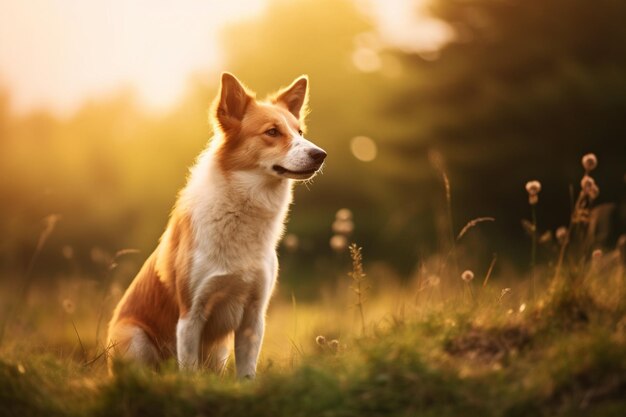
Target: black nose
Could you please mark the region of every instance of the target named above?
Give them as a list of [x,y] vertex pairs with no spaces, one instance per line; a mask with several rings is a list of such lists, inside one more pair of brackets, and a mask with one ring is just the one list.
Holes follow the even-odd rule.
[[308,152],[308,153],[311,158],[316,162],[318,163],[322,163],[326,157],[328,155],[323,150],[319,149],[313,149]]

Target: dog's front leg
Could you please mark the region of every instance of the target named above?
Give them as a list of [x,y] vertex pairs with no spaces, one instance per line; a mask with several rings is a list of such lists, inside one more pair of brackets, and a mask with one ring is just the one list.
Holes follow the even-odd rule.
[[264,309],[258,306],[249,306],[244,313],[244,317],[240,326],[235,333],[235,353],[236,369],[238,378],[254,378],[256,374],[256,370],[257,362],[263,338],[265,325],[264,320]]
[[200,341],[201,335],[205,320],[200,315],[188,313],[186,316],[179,318],[176,331],[177,341],[177,358],[180,369],[187,370],[197,370],[199,361]]

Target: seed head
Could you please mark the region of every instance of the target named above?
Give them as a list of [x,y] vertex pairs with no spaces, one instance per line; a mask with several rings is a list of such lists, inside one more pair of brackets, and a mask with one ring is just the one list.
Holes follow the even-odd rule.
[[562,245],[565,243],[567,236],[567,228],[563,226],[561,226],[556,230],[555,234],[558,242]]
[[598,161],[597,163],[597,158],[594,153],[589,153],[585,155],[584,155],[582,159],[582,165],[586,172],[589,172],[593,170],[597,167]]
[[599,189],[595,182],[593,178],[588,175],[584,175],[581,181],[581,186],[582,192],[586,195],[591,199],[596,199],[599,195]]
[[318,335],[315,340],[317,345],[322,346],[324,346],[326,344],[326,340],[324,336],[322,335]]
[[581,189],[586,193],[588,193],[595,185],[595,180],[591,177],[585,174],[581,180]]
[[595,249],[592,253],[592,260],[594,261],[598,261],[602,258],[603,254],[602,250],[600,249]]
[[536,195],[541,191],[541,183],[538,181],[535,180],[527,182],[525,187],[527,192],[528,192],[529,196]]
[[466,282],[467,283],[471,282],[474,278],[474,273],[470,270],[465,270],[461,275],[462,280]]

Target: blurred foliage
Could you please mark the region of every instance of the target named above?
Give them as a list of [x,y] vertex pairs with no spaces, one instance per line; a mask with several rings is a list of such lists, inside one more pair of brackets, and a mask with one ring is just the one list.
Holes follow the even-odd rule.
[[626,3],[612,0],[588,1],[496,0],[453,0],[433,2],[432,13],[449,24],[457,37],[438,52],[426,54],[401,54],[405,69],[403,81],[384,108],[386,116],[404,128],[388,145],[406,167],[394,181],[418,180],[413,168],[417,164],[427,164],[426,155],[431,147],[439,150],[446,160],[453,191],[453,205],[457,227],[469,219],[483,215],[492,215],[497,218],[498,230],[507,250],[514,252],[524,241],[518,220],[528,215],[524,187],[526,180],[537,179],[543,183],[539,209],[541,226],[554,228],[567,222],[570,207],[568,185],[577,187],[582,171],[579,160],[586,152],[595,152],[601,161],[595,177],[602,188],[600,202],[618,202],[626,197],[626,126],[624,119],[626,104]]
[[[310,186],[298,185],[288,231],[300,238],[297,251],[282,254],[283,281],[293,284],[334,277],[329,272],[338,264],[328,245],[335,212],[343,206],[354,211],[355,239],[365,248],[366,260],[384,260],[406,275],[421,259],[440,248],[450,234],[445,219],[445,196],[440,178],[428,161],[429,150],[437,149],[443,157],[451,182],[455,230],[476,216],[495,216],[496,222],[474,231],[476,258],[487,265],[493,251],[512,258],[526,256],[520,219],[529,215],[523,183],[536,178],[544,183],[539,209],[539,227],[555,227],[568,221],[568,183],[577,184],[582,170],[577,162],[584,152],[594,151],[601,162],[596,174],[603,202],[624,200],[626,79],[626,4],[613,0],[584,1],[580,0],[459,0],[433,1],[432,12],[455,30],[456,38],[436,53],[410,53],[382,47],[370,19],[349,1],[307,0],[296,2],[273,0],[264,15],[235,24],[222,33],[224,68],[236,74],[262,97],[304,72],[311,78],[311,109],[308,137],[329,151],[325,172]],[[73,271],[93,274],[98,253],[136,247],[142,251],[136,266],[154,247],[189,166],[211,135],[205,112],[216,91],[217,74],[193,76],[184,100],[167,114],[153,115],[144,111],[129,90],[88,103],[73,116],[64,120],[42,111],[19,117],[9,112],[10,94],[0,94],[0,262],[5,276],[23,272],[42,228],[40,219],[53,212],[63,216],[36,266],[37,275],[54,276]],[[375,139],[379,149],[376,160],[362,163],[351,155],[350,139],[361,134]],[[354,63],[355,48],[366,49],[374,54],[377,71],[360,71]],[[485,243],[480,230],[488,233],[489,243]]]

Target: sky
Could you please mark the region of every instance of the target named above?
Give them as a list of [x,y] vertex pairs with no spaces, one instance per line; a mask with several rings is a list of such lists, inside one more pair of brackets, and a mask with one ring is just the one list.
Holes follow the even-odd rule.
[[[164,0],[1,0],[0,5],[0,88],[9,89],[12,110],[21,114],[43,107],[61,115],[69,115],[89,98],[105,96],[131,86],[138,94],[141,103],[150,109],[163,110],[174,104],[183,94],[188,77],[194,73],[222,70],[217,35],[222,28],[235,20],[252,17],[263,12],[268,0],[182,0],[175,2]],[[370,12],[383,38],[389,43],[404,49],[434,50],[449,37],[449,32],[439,22],[417,13],[416,4],[428,0],[359,0],[359,4]]]

